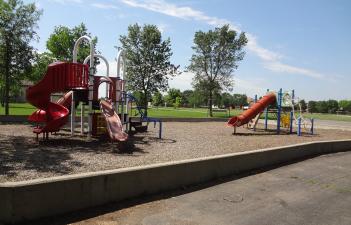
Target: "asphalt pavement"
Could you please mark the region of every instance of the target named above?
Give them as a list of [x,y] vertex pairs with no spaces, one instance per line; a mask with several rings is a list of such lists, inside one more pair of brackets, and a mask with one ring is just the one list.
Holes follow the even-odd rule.
[[197,224],[212,225],[225,225],[229,224],[248,225],[308,225],[351,225],[351,151],[334,154],[324,155],[281,167],[264,171],[260,171],[240,177],[233,177],[227,180],[185,188],[179,191],[98,208],[49,219],[43,222],[36,221],[32,224],[98,224],[161,225],[193,225]]

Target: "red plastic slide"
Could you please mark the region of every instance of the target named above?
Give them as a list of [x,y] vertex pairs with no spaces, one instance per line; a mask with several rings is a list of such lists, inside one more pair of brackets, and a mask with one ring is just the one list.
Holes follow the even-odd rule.
[[109,101],[104,100],[100,100],[100,107],[103,115],[104,115],[106,122],[108,132],[111,139],[112,140],[122,141],[126,141],[128,138],[128,134],[123,131],[123,126],[119,117],[113,108],[112,103]]
[[253,105],[247,110],[242,113],[241,115],[232,117],[227,123],[228,126],[237,127],[241,126],[251,121],[255,116],[261,112],[268,106],[275,103],[276,101],[276,95],[273,93],[269,93],[263,97]]
[[45,126],[35,128],[33,132],[38,134],[40,133],[57,132],[63,125],[67,123],[69,112],[70,111],[66,108],[70,106],[70,100],[72,96],[71,92],[66,93],[65,96],[56,103],[50,102],[50,94],[56,92],[62,92],[78,88],[88,88],[88,66],[76,63],[71,63],[58,62],[49,65],[47,72],[40,82],[26,90],[26,95],[27,101],[39,109],[28,118],[29,121],[40,123],[45,123]]

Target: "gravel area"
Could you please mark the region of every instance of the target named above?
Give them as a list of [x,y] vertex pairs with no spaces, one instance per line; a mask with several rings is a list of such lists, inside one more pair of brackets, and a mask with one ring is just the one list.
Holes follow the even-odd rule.
[[165,122],[163,126],[163,139],[157,139],[158,128],[154,129],[151,123],[149,127],[149,132],[131,135],[127,144],[122,145],[111,142],[107,139],[94,139],[88,142],[85,137],[70,137],[68,132],[63,131],[55,135],[51,135],[49,140],[36,142],[31,125],[0,125],[0,183],[25,180],[71,174],[129,167],[178,160],[238,152],[292,144],[320,140],[351,139],[351,131],[331,130],[317,130],[314,136],[305,134],[301,138],[295,134],[291,135],[285,134],[277,135],[272,132],[265,132],[261,129],[255,132],[242,128],[237,129],[238,135],[232,135],[232,128],[226,127],[224,122],[194,122],[190,123],[174,122]]

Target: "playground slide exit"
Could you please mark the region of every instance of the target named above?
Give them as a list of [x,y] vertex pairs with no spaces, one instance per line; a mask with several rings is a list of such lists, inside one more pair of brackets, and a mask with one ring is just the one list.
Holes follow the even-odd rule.
[[255,116],[261,112],[268,106],[275,103],[276,101],[276,94],[274,93],[269,93],[263,97],[259,100],[247,110],[238,116],[235,116],[230,119],[227,123],[228,126],[237,127],[241,126],[250,122]]
[[123,125],[119,117],[115,111],[111,102],[111,101],[104,100],[100,100],[100,105],[101,111],[105,118],[107,127],[107,130],[112,141],[113,140],[122,141],[126,141],[128,138],[128,134],[123,131]]

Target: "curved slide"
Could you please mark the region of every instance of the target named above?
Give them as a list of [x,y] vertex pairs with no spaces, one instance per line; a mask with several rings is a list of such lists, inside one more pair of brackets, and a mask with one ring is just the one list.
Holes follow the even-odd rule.
[[230,119],[227,123],[228,126],[237,127],[241,126],[251,121],[254,117],[260,113],[268,106],[275,103],[276,101],[276,95],[273,93],[269,93],[263,97],[248,109],[238,116],[235,116]]
[[38,134],[40,133],[55,132],[59,131],[60,128],[67,123],[69,114],[69,110],[65,106],[70,105],[70,100],[72,96],[72,92],[67,92],[61,101],[61,99],[56,103],[50,102],[50,95],[53,91],[49,88],[52,81],[52,75],[48,72],[41,81],[37,84],[27,89],[26,94],[27,101],[39,109],[29,116],[28,120],[34,122],[46,123],[45,126],[34,128],[33,132]]
[[106,121],[107,127],[108,132],[111,139],[112,140],[122,141],[126,141],[128,138],[128,134],[123,131],[123,125],[119,117],[115,111],[110,101],[102,100],[100,100],[100,106],[102,113],[104,116]]
[[28,102],[39,109],[29,116],[28,120],[32,122],[45,123],[45,125],[34,129],[33,132],[38,134],[41,133],[57,132],[61,127],[67,123],[69,114],[69,109],[71,102],[72,92],[68,92],[56,103],[50,102],[50,94],[52,93],[66,91],[75,88],[87,88],[87,74],[88,69],[86,65],[76,63],[56,62],[57,63],[50,64],[46,73],[42,80],[35,85],[30,87],[26,91],[26,98]]
[[[46,122],[46,111],[42,109],[39,109],[33,113],[28,118],[29,121],[34,122]],[[72,97],[73,92],[71,91],[70,91],[66,93],[55,103],[58,104],[65,107],[65,108],[70,109],[71,105]]]

